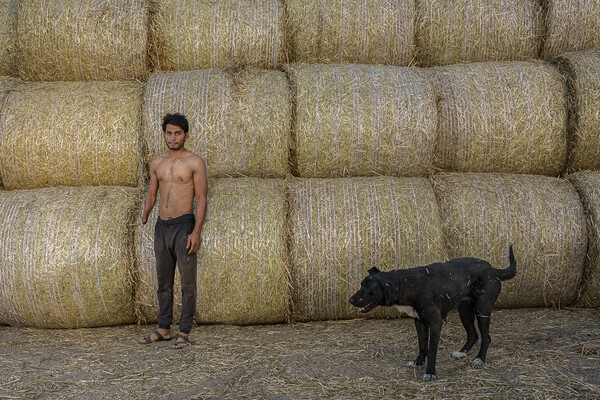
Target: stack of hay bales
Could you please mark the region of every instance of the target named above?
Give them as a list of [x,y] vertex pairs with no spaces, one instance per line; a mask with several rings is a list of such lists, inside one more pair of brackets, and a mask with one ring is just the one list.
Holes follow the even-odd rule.
[[146,0],[66,0],[60,1],[18,0],[18,19],[16,35],[18,52],[17,61],[18,72],[23,80],[68,81],[145,79],[148,71],[147,53],[148,19]]
[[138,181],[138,168],[140,157],[138,138],[141,115],[141,86],[134,82],[63,82],[21,83],[8,94],[0,118],[0,173],[5,189],[34,188],[53,186],[77,186],[94,185],[135,186]]
[[437,118],[435,94],[425,72],[415,68],[356,65],[317,65],[297,64],[290,67],[290,76],[295,92],[295,106],[294,151],[298,175],[302,177],[331,177],[380,175],[403,176],[424,176],[430,168],[434,152]]
[[239,71],[205,70],[151,75],[146,87],[144,97],[145,143],[149,160],[167,151],[162,135],[161,120],[166,113],[173,112],[185,113],[190,123],[190,138],[185,147],[205,159],[210,177],[221,177],[231,175],[243,175],[257,177],[285,177],[289,170],[289,146],[291,123],[291,108],[288,81],[282,72],[246,68]]
[[541,51],[541,57],[545,59],[551,59],[565,53],[600,48],[600,30],[597,23],[600,19],[600,2],[587,0],[571,0],[567,1],[559,0],[544,0],[544,24],[545,28],[543,45]]
[[600,278],[600,172],[592,171],[580,172],[569,175],[568,179],[572,182],[582,199],[586,212],[589,243],[584,276],[578,299],[576,305],[584,307],[600,307]]
[[570,156],[568,162],[568,171],[589,170],[600,170],[600,49],[566,54],[557,59],[558,66],[568,78],[568,83],[570,103],[569,133],[571,144]]
[[[444,259],[443,240],[437,205],[431,183],[424,178],[366,177],[362,178],[311,179],[296,178],[289,181],[290,211],[289,219],[291,238],[290,251],[291,257],[293,318],[301,321],[350,318],[358,316],[357,311],[348,302],[349,297],[360,287],[360,283],[372,266],[385,270],[412,267]],[[397,315],[397,311],[380,309],[368,316],[388,317]]]
[[536,0],[460,0],[456,1],[440,0],[421,0],[416,2],[418,19],[416,36],[419,64],[423,66],[436,66],[470,62],[524,60],[536,57],[539,45],[539,12]]
[[431,68],[430,72],[434,86],[440,96],[438,134],[438,145],[435,164],[442,170],[460,172],[498,172],[536,174],[555,176],[561,173],[564,167],[567,154],[567,114],[566,89],[563,78],[552,64],[521,62],[487,62]]
[[0,191],[0,217],[3,222],[0,228],[0,322],[15,325],[49,328],[70,328],[114,325],[133,322],[134,318],[130,266],[132,262],[131,241],[128,223],[136,210],[137,192],[136,188],[94,187],[57,187],[34,190]]
[[[196,323],[254,324],[283,322],[288,316],[288,275],[285,224],[286,212],[285,183],[282,179],[223,178],[210,181],[206,219],[202,232],[202,242],[198,257],[197,300]],[[138,263],[138,283],[136,293],[136,311],[141,322],[156,322],[158,312],[156,291],[157,287],[153,247],[154,223],[159,215],[157,206],[150,217],[147,225],[138,227],[136,238],[136,247]],[[180,281],[177,275],[174,292],[176,303],[174,317],[178,320],[181,309],[180,300]]]
[[288,24],[288,33],[290,40],[290,57],[292,61],[306,63],[343,63],[382,64],[398,66],[407,66],[413,61],[415,54],[414,38],[416,14],[414,0],[343,0],[339,1],[319,0],[287,0]]
[[15,74],[15,64],[16,42],[15,36],[16,22],[16,0],[0,0],[0,76],[7,76]]
[[150,31],[152,39],[151,48],[152,62],[158,71],[180,71],[213,68],[223,68],[235,65],[252,65],[262,68],[274,68],[283,64],[286,60],[285,23],[284,5],[281,0],[151,0],[153,10]]
[[496,268],[508,267],[508,246],[514,243],[517,262],[517,277],[505,282],[497,305],[503,307],[525,307],[569,305],[575,300],[582,278],[587,246],[587,238],[584,211],[576,191],[570,183],[563,179],[539,176],[504,174],[441,174],[434,177],[434,185],[439,204],[449,258],[468,256],[486,259]]

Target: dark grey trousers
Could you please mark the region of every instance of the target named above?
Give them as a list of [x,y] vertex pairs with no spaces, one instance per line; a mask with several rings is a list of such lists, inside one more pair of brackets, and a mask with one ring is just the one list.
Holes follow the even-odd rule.
[[194,228],[195,218],[193,214],[186,214],[174,219],[164,220],[158,218],[155,228],[154,250],[155,250],[158,287],[157,291],[159,308],[158,321],[159,328],[169,329],[173,321],[173,290],[175,269],[176,265],[180,272],[182,292],[182,311],[179,324],[179,332],[189,333],[192,327],[196,306],[197,254],[189,255],[186,247],[188,238]]

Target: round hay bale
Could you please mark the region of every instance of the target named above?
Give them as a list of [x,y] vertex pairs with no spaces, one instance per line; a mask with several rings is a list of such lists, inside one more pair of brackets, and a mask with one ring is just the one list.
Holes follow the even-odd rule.
[[[282,323],[288,316],[288,274],[285,235],[285,182],[279,179],[225,178],[210,182],[206,218],[202,233],[202,242],[198,255],[197,306],[195,319],[197,323],[245,324]],[[136,236],[136,247],[138,263],[138,286],[136,292],[136,313],[140,322],[156,322],[158,313],[157,285],[153,244],[155,222],[158,216],[158,203],[145,226],[140,224]],[[174,294],[175,303],[174,316],[178,321],[181,311],[181,295],[179,274],[177,273]]]
[[15,74],[16,70],[15,58],[16,48],[16,10],[17,0],[0,0],[0,76],[6,76]]
[[287,29],[290,40],[290,51],[292,60],[296,62],[315,63],[339,63],[380,64],[400,66],[407,66],[413,61],[415,53],[414,37],[416,16],[414,2],[405,0],[341,0],[336,2],[327,0],[287,0],[288,21]]
[[151,24],[151,36],[153,41],[151,45],[152,62],[157,71],[181,71],[214,68],[224,68],[236,65],[251,65],[261,68],[275,68],[286,62],[285,19],[285,10],[281,0],[162,0],[158,2],[154,1]]
[[433,181],[439,204],[449,257],[475,257],[488,261],[496,268],[508,268],[508,248],[513,243],[517,267],[517,276],[503,283],[503,287],[497,305],[509,308],[547,306],[567,306],[575,300],[581,281],[586,254],[587,238],[584,211],[576,191],[568,181],[556,178],[527,175],[497,174],[443,174],[434,176]]
[[567,78],[570,102],[569,107],[569,130],[570,148],[568,164],[568,171],[589,170],[600,169],[600,50],[591,50],[586,52],[570,53],[559,57],[556,61],[560,69]]
[[118,187],[56,187],[43,189],[4,191],[0,192],[0,217],[4,223],[0,226],[0,321],[11,325],[28,326],[43,328],[72,328],[116,325],[135,322],[131,273],[133,244],[130,232],[133,216],[137,209],[137,189]]
[[61,1],[45,0],[18,0],[17,46],[18,50],[17,66],[21,79],[35,81],[68,81],[145,79],[148,71],[147,50],[148,24],[148,15],[146,0],[65,0]]
[[[371,267],[377,267],[382,270],[402,269],[427,264],[445,259],[440,217],[431,183],[424,178],[371,177],[373,178],[293,179],[289,182],[290,210],[289,220],[291,237],[290,251],[291,255],[293,299],[293,319],[302,321],[356,318],[361,314],[347,301],[358,290],[361,282]],[[366,316],[370,317],[398,317],[398,310],[382,307]]]
[[144,97],[144,122],[148,161],[167,151],[162,132],[161,121],[166,113],[179,112],[187,115],[190,125],[190,137],[185,147],[205,159],[210,177],[221,177],[231,175],[241,175],[257,177],[285,177],[289,170],[289,146],[291,126],[291,106],[288,80],[283,72],[251,69],[245,69],[239,72],[229,72],[222,70],[205,70],[153,75],[148,81]]
[[539,46],[539,8],[536,0],[421,0],[416,2],[418,14],[416,40],[418,51],[418,61],[420,66],[433,66],[486,61],[499,61],[522,60],[536,58]]
[[587,217],[587,225],[589,242],[582,284],[576,304],[577,306],[586,307],[600,307],[600,197],[600,172],[594,172],[586,171],[572,174],[568,176],[569,181],[572,183],[578,192],[583,202]]
[[545,32],[543,44],[541,51],[541,58],[550,59],[569,52],[600,48],[600,30],[598,24],[600,17],[600,3],[596,0],[544,0],[544,28]]
[[565,167],[567,151],[567,114],[566,87],[563,78],[556,68],[550,64],[521,62],[490,62],[431,68],[431,77],[433,84],[441,98],[439,106],[438,142],[435,165],[442,170],[457,172],[496,172],[534,174],[557,176]]
[[395,176],[423,176],[430,170],[434,152],[437,120],[436,97],[425,71],[414,68],[356,65],[307,65],[297,64],[290,67],[290,74],[295,93],[296,110],[294,133],[295,140],[294,147],[298,175],[304,177],[319,177],[323,178],[348,176],[390,175]]
[[141,125],[142,91],[139,84],[131,82],[50,82],[46,83],[24,83],[15,88],[7,97],[0,119],[0,172],[5,188],[12,189],[34,188],[52,186],[101,186],[105,185],[132,186],[137,185],[140,160],[139,135]]

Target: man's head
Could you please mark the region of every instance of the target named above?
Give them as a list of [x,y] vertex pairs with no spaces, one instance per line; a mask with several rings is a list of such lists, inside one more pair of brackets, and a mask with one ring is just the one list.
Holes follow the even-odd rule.
[[182,148],[189,136],[189,124],[186,117],[184,115],[177,113],[172,114],[168,114],[164,116],[162,123],[163,136],[169,150],[178,150]]

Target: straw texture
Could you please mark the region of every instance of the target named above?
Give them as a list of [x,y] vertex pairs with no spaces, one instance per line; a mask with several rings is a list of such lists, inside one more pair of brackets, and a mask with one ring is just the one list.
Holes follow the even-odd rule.
[[418,48],[418,58],[420,66],[436,66],[470,62],[522,60],[536,58],[539,45],[539,9],[535,0],[417,0],[416,4],[418,18],[416,40]]
[[158,71],[181,71],[212,68],[222,68],[238,65],[251,65],[262,68],[274,68],[281,65],[286,61],[285,22],[285,11],[282,2],[278,0],[163,0],[153,2],[153,18],[151,23],[153,63]]
[[560,55],[564,53],[591,49],[600,48],[600,28],[598,24],[600,20],[600,2],[593,0],[543,0],[545,20],[544,23],[545,29],[544,42],[541,54],[542,58],[549,59]]
[[16,71],[15,59],[16,47],[15,31],[16,29],[16,8],[17,0],[0,0],[0,76],[14,75]]
[[505,282],[497,305],[503,307],[567,306],[575,300],[581,282],[587,246],[587,237],[584,211],[576,191],[568,181],[556,178],[526,175],[498,174],[441,174],[434,177],[434,185],[439,204],[447,246],[450,258],[468,256],[487,260],[496,268],[508,268],[508,248],[513,243],[517,265],[517,277]]
[[[285,237],[285,182],[279,179],[225,178],[212,181],[209,186],[207,215],[202,232],[202,242],[198,255],[197,306],[195,319],[197,323],[217,323],[242,325],[283,322],[288,316],[288,274]],[[138,283],[136,299],[136,312],[141,322],[153,322],[157,320],[158,308],[156,292],[157,285],[153,247],[154,225],[159,212],[157,203],[146,226],[139,226],[136,236],[136,247],[138,263]],[[177,272],[174,292],[176,305],[174,315],[178,319],[181,311],[180,278]]]
[[8,324],[46,328],[71,328],[116,325],[135,322],[131,284],[132,250],[132,238],[130,234],[131,217],[136,208],[136,189],[116,187],[57,187],[33,190],[0,191],[0,217],[4,223],[0,226],[0,321]]
[[[293,179],[289,182],[290,202],[290,217],[293,315],[294,320],[321,320],[354,318],[359,315],[347,300],[360,288],[360,283],[372,266],[386,271],[424,265],[445,259],[441,223],[433,190],[429,181],[424,178],[373,177],[375,178]],[[368,317],[389,317],[398,316],[398,311],[389,309],[382,309],[369,313]]]
[[289,170],[289,148],[291,124],[291,106],[288,81],[284,73],[277,71],[264,71],[248,68],[240,71],[208,70],[152,75],[145,89],[144,102],[145,141],[149,160],[167,151],[162,134],[161,121],[166,113],[178,112],[186,114],[190,123],[190,137],[185,147],[206,160],[209,177],[221,177],[231,175],[242,175],[258,177],[285,177]]
[[416,68],[356,65],[317,65],[293,64],[289,70],[294,89],[296,110],[294,133],[295,140],[294,147],[298,175],[304,177],[329,177],[382,175],[401,176],[424,176],[430,168],[434,153],[437,120],[436,97],[425,71]]
[[140,162],[139,135],[141,127],[141,110],[142,92],[139,84],[126,82],[52,82],[48,83],[24,83],[8,94],[0,119],[0,171],[5,189],[15,189],[59,186],[112,185],[119,186],[136,185],[138,180],[138,166]]
[[148,71],[147,52],[148,22],[148,12],[145,0],[64,0],[60,1],[46,0],[18,0],[17,42],[18,52],[17,62],[19,73],[22,79],[36,81],[69,81],[145,79]]
[[574,185],[582,200],[586,211],[589,242],[584,274],[581,288],[576,305],[584,307],[600,307],[600,197],[600,172],[594,172],[586,171],[572,174],[568,176],[569,181]]
[[438,145],[435,165],[445,171],[468,172],[497,172],[535,174],[557,176],[565,167],[567,151],[567,113],[566,86],[563,78],[556,68],[550,64],[521,62],[490,62],[431,68],[431,78],[434,86],[441,97],[439,108]]
[[416,14],[413,0],[342,0],[338,1],[320,0],[287,0],[288,20],[288,33],[290,40],[292,61],[308,63],[339,63],[382,64],[400,66],[407,66],[413,61],[415,50],[414,40]]
[[600,49],[566,54],[560,57],[556,61],[560,69],[567,78],[570,102],[569,107],[569,127],[570,149],[568,164],[568,171],[589,170],[595,170],[600,169]]

